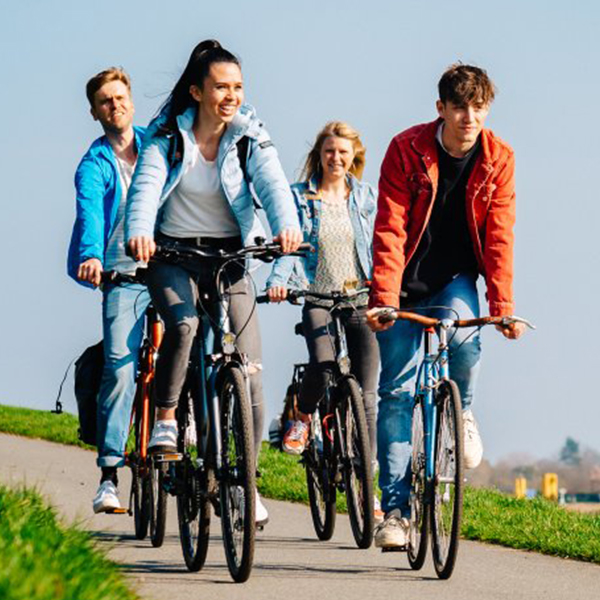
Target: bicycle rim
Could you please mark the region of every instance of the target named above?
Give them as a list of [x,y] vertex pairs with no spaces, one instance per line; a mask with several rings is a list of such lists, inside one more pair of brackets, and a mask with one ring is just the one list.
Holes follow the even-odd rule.
[[[178,482],[177,507],[180,541],[184,558],[187,568],[191,571],[199,571],[205,563],[209,543],[210,521],[210,509],[203,484],[205,478],[196,465],[197,453],[197,438],[192,397],[185,395],[185,400],[181,397],[178,412],[178,450],[183,456],[183,460],[176,465],[176,470]],[[185,402],[187,406],[181,406]]]
[[343,383],[344,387],[340,407],[342,431],[341,438],[346,456],[343,467],[347,503],[351,527],[357,546],[362,549],[370,547],[373,538],[374,522],[374,507],[373,480],[369,437],[365,414],[363,397],[358,384],[354,379],[348,379]]
[[141,475],[137,456],[131,469],[132,479],[132,488],[133,506],[135,535],[137,539],[142,540],[147,536],[150,518],[150,500],[149,481],[147,477]]
[[151,542],[154,547],[158,547],[162,546],[164,539],[166,525],[167,503],[167,493],[164,487],[165,468],[163,464],[157,467],[151,466],[150,470],[151,486],[150,484],[151,498],[150,503],[151,507],[150,530]]
[[450,577],[454,568],[458,550],[462,512],[463,480],[463,438],[462,411],[459,391],[455,383],[450,380],[441,383],[436,392],[437,428],[435,455],[435,475],[432,514],[432,540],[435,571],[442,580]]
[[222,455],[222,465],[220,485],[221,519],[224,546],[228,567],[234,582],[245,582],[249,577],[252,569],[256,528],[255,521],[255,466],[253,444],[253,430],[250,411],[250,403],[246,390],[245,379],[240,369],[232,366],[224,375],[220,396]]
[[423,416],[423,407],[421,401],[417,400],[413,409],[412,428],[411,489],[409,502],[411,511],[410,518],[410,532],[408,554],[408,560],[412,569],[417,570],[422,568],[426,555],[428,543],[428,506],[426,502],[426,485]]
[[322,541],[330,540],[335,529],[336,511],[336,487],[331,484],[328,469],[329,458],[331,454],[331,445],[329,439],[324,437],[319,409],[316,410],[312,418],[308,445],[304,457],[309,501],[313,525],[318,538]]

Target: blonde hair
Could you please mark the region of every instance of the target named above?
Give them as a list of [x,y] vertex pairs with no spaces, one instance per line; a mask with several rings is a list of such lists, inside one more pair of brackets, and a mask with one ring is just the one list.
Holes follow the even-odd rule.
[[327,123],[323,129],[318,134],[314,144],[307,156],[301,175],[301,180],[309,180],[316,176],[320,183],[322,178],[321,153],[322,147],[326,139],[330,137],[339,137],[348,140],[352,142],[355,154],[353,162],[349,170],[350,173],[358,179],[361,179],[365,164],[365,159],[366,149],[360,140],[359,133],[347,123],[339,121],[332,121]]

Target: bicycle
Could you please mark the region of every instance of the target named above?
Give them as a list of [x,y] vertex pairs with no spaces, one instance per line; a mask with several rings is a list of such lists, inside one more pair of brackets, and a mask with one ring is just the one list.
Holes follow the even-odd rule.
[[[186,246],[180,243],[158,245],[153,259],[175,264],[202,264],[206,270],[206,261],[213,261],[213,289],[201,293],[197,305],[202,322],[194,340],[186,379],[177,410],[178,432],[178,445],[176,454],[154,454],[154,461],[167,465],[164,487],[170,493],[176,496],[181,547],[187,568],[192,571],[199,571],[205,563],[209,542],[211,503],[221,520],[224,546],[228,568],[234,581],[243,582],[249,578],[253,562],[256,525],[255,520],[256,467],[254,458],[252,417],[249,390],[249,363],[247,357],[238,351],[229,320],[229,300],[222,275],[227,265],[251,258],[270,261],[282,255],[281,245],[260,243],[236,251]],[[214,349],[208,353],[206,336],[210,329],[214,334]]]
[[[410,312],[389,309],[378,318],[382,323],[399,319],[411,321],[424,327],[424,355],[418,367],[413,409],[410,510],[410,529],[408,549],[408,560],[412,569],[420,570],[424,563],[431,533],[432,553],[435,570],[440,579],[448,579],[452,574],[457,558],[462,512],[464,475],[463,460],[463,431],[461,398],[457,385],[449,376],[448,351],[449,343],[448,339],[449,331],[454,328],[473,327],[481,328],[487,325],[507,326],[514,323],[522,323],[534,330],[533,325],[524,319],[517,317],[483,317],[466,320],[456,319],[437,319]],[[434,335],[440,343],[434,348]]]
[[[361,388],[351,370],[344,324],[344,314],[355,309],[351,301],[357,294],[367,291],[321,293],[291,290],[285,299],[292,304],[297,304],[300,298],[312,298],[332,301],[333,341],[336,358],[332,377],[324,395],[311,419],[308,441],[302,456],[302,462],[305,467],[312,521],[318,538],[324,541],[331,539],[335,528],[337,491],[345,492],[352,533],[358,547],[362,549],[370,547],[373,538],[374,518],[373,474],[368,430]],[[291,386],[299,391],[305,365],[295,365]],[[269,301],[268,296],[261,296],[256,301],[263,304]],[[302,335],[301,327],[296,326],[296,333]]]
[[[156,360],[163,333],[163,327],[155,308],[150,303],[145,313],[145,335],[140,349],[135,393],[130,426],[133,432],[134,442],[133,452],[126,452],[126,464],[131,470],[132,477],[129,504],[129,508],[111,511],[114,515],[126,513],[134,516],[134,526],[136,538],[142,540],[146,538],[149,530],[152,545],[157,548],[163,544],[166,524],[167,496],[163,485],[164,473],[160,466],[154,464],[148,452],[148,444],[155,417],[155,408],[153,384]],[[143,270],[139,269],[134,276],[114,271],[106,271],[102,273],[102,283],[117,285],[126,284],[143,284]]]

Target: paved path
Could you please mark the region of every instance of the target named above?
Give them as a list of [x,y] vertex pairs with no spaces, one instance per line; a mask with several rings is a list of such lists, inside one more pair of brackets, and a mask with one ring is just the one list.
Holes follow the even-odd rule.
[[[76,520],[94,533],[113,559],[122,563],[135,588],[146,598],[159,600],[204,599],[284,600],[292,596],[301,600],[407,599],[414,600],[594,600],[600,597],[600,570],[599,566],[470,542],[462,542],[457,566],[451,580],[444,582],[437,580],[430,560],[421,572],[411,572],[404,554],[382,554],[373,548],[363,552],[354,547],[347,518],[339,516],[334,537],[330,542],[318,542],[313,534],[308,507],[266,500],[272,521],[258,537],[253,573],[246,585],[233,584],[228,576],[217,519],[213,519],[213,533],[206,566],[200,573],[190,573],[185,569],[177,535],[175,502],[169,501],[169,519],[165,544],[161,549],[153,549],[148,541],[134,539],[132,519],[127,516],[92,516],[91,499],[98,484],[94,453],[42,441],[29,440],[0,434],[0,481],[36,485],[69,520]],[[123,470],[122,490],[129,489]]]

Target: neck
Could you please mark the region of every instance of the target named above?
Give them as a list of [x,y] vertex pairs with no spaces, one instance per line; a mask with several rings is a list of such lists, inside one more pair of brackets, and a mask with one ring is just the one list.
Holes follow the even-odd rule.
[[117,156],[131,164],[135,163],[137,156],[137,150],[135,144],[135,136],[133,128],[131,127],[123,132],[105,131],[106,136],[113,150]]
[[209,117],[201,112],[200,108],[196,115],[193,127],[193,131],[197,141],[200,145],[214,143],[219,141],[226,129],[226,124],[221,121],[217,121]]
[[477,140],[466,142],[462,142],[454,139],[449,136],[447,128],[443,126],[442,133],[442,144],[447,153],[456,158],[463,158],[473,148]]
[[320,185],[320,190],[329,196],[340,196],[345,197],[347,190],[346,177],[332,178],[324,176]]

